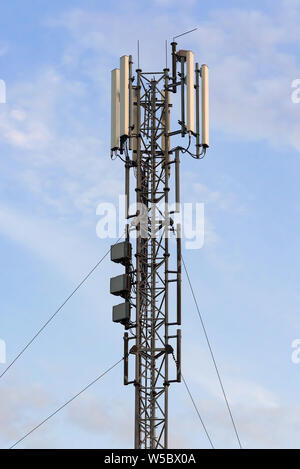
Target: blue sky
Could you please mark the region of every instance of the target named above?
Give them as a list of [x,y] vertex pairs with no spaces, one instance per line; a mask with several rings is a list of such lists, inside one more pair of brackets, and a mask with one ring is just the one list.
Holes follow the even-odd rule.
[[[211,147],[206,158],[200,162],[188,159],[182,162],[182,199],[205,203],[205,244],[201,250],[184,252],[203,315],[221,371],[244,447],[300,447],[298,431],[300,418],[300,366],[291,362],[291,342],[300,336],[299,305],[299,238],[300,106],[291,102],[291,82],[300,77],[300,0],[210,2],[166,0],[131,2],[14,0],[1,5],[0,76],[7,85],[7,104],[0,104],[0,246],[2,263],[0,289],[1,299],[0,337],[6,341],[9,362],[109,247],[110,242],[96,237],[96,207],[99,202],[115,202],[123,187],[123,166],[109,157],[110,69],[117,67],[120,55],[132,54],[136,60],[136,40],[141,42],[141,68],[151,71],[163,67],[165,39],[198,26],[198,31],[182,39],[179,47],[193,49],[200,63],[208,63],[211,71]],[[109,278],[120,271],[107,260],[0,383],[0,446],[6,448],[120,357],[122,352],[122,328],[111,323],[111,309],[114,299],[109,296]],[[134,389],[122,386],[122,371],[119,367],[71,405],[23,442],[19,447],[74,448],[132,447]],[[183,369],[216,447],[236,448],[235,439],[185,278],[183,284]],[[170,447],[209,447],[183,385],[173,385],[170,394]]]

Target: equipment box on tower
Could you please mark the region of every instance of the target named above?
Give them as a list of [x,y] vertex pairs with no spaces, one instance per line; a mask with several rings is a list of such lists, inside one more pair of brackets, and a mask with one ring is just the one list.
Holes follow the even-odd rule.
[[123,303],[113,306],[112,317],[113,322],[125,322],[129,321],[130,317],[130,306],[129,302],[124,302],[126,303]]
[[110,293],[117,296],[119,295],[121,296],[125,296],[126,294],[130,289],[130,279],[129,275],[125,274],[121,275],[119,275],[110,279]]
[[111,261],[125,265],[130,259],[131,257],[131,245],[132,244],[127,241],[125,241],[111,246]]

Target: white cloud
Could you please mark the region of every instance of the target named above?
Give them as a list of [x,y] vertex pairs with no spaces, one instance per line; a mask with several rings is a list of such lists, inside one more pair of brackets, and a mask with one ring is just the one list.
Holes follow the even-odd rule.
[[[247,372],[238,367],[238,360],[230,360],[230,356],[220,360],[216,357],[225,390],[242,443],[245,448],[279,448],[300,447],[297,438],[297,427],[299,423],[300,409],[297,403],[284,403],[276,390],[270,389],[265,385],[253,379],[245,378]],[[212,361],[206,348],[197,346],[193,340],[184,351],[184,361],[183,372],[195,400],[205,423],[208,428],[216,447],[237,447],[236,438]],[[185,393],[185,389],[177,389],[172,391],[179,393],[183,406],[187,409],[182,416],[183,429],[186,421],[186,429],[188,433],[188,424],[193,417],[194,410]],[[198,430],[200,436],[203,432],[200,421]]]
[[91,262],[95,263],[97,258],[95,245],[89,244],[77,234],[73,232],[71,227],[68,229],[57,221],[52,223],[49,219],[23,212],[1,204],[0,207],[0,233],[24,247],[45,261],[54,268],[58,270],[72,280],[78,281],[78,274],[86,271],[88,267],[91,267]]
[[[300,37],[299,30],[300,10],[296,2],[279,2],[278,7],[267,13],[252,9],[221,9],[211,13],[211,19],[200,22],[198,31],[181,40],[194,49],[201,62],[207,62],[211,69],[211,78],[212,126],[231,136],[257,141],[266,140],[273,146],[287,144],[300,151],[300,140],[298,126],[300,109],[291,102],[291,81],[300,76],[300,65],[296,55]],[[166,15],[160,11],[152,11],[150,23],[144,23],[139,13],[129,10],[119,15],[114,14],[113,21],[109,21],[108,14],[93,13],[77,9],[65,14],[59,20],[51,23],[67,28],[76,42],[72,47],[77,47],[77,66],[80,62],[91,65],[94,61],[88,62],[85,54],[89,50],[108,55],[102,65],[104,70],[111,68],[115,58],[125,52],[136,50],[135,40],[139,37],[145,38],[141,44],[141,62],[143,67],[157,67],[163,59],[163,39],[174,36],[174,20],[180,13],[182,29],[190,29],[198,19],[186,10],[177,9]],[[134,16],[137,27],[134,35],[127,30],[127,25]],[[161,58],[153,55],[153,48],[161,49]],[[108,44],[106,37],[111,37]]]
[[25,384],[22,386],[18,386],[14,383],[12,386],[2,385],[1,394],[0,419],[0,434],[4,439],[13,441],[17,439],[32,427],[34,420],[34,414],[40,410],[44,411],[53,401],[50,395],[42,389],[40,385],[36,384]]
[[299,31],[297,26],[300,16],[300,11],[296,11],[292,21],[289,8],[287,7],[270,15],[256,11],[230,10],[217,12],[211,20],[202,26],[197,37],[200,55],[211,65],[211,76],[212,80],[211,97],[213,108],[212,123],[224,133],[255,141],[267,140],[272,146],[287,144],[300,151],[300,140],[295,131],[298,125],[300,109],[291,102],[291,83],[294,78],[300,75],[300,65],[297,58],[297,42],[299,38]]
[[[17,184],[38,197],[37,201],[66,215],[77,213],[81,218],[86,213],[94,213],[98,202],[108,197],[117,195],[116,187],[121,187],[121,181],[114,175],[113,166],[100,138],[100,133],[91,131],[90,121],[95,117],[86,110],[86,85],[77,80],[68,80],[51,68],[40,73],[29,82],[17,83],[10,88],[10,101],[0,109],[0,132],[4,141],[14,149],[10,154],[16,161],[15,171],[9,175]],[[79,115],[89,119],[86,123]]]
[[[95,84],[102,90],[97,97],[97,113],[107,109],[108,73],[122,53],[135,50],[137,37],[145,38],[141,44],[142,67],[156,68],[158,62],[164,62],[163,47],[165,36],[172,37],[175,33],[173,24],[178,24],[178,12],[161,13],[158,9],[147,23],[143,22],[137,13],[133,17],[137,27],[133,30],[128,16],[87,11],[73,10],[51,25],[67,28],[71,36],[63,52],[60,72],[47,67],[28,82],[15,84],[10,90],[10,103],[1,109],[0,124],[1,137],[13,148],[13,156],[19,164],[12,181],[17,182],[48,208],[53,207],[58,215],[93,213],[99,198],[113,198],[123,186],[114,164],[110,162],[105,142],[100,138],[100,125],[96,115],[85,110],[93,104],[88,88]],[[211,66],[212,126],[227,135],[259,142],[263,138],[273,145],[290,145],[300,150],[299,118],[300,107],[292,104],[290,98],[290,82],[300,76],[297,51],[299,40],[299,2],[286,0],[280,10],[275,8],[270,15],[256,11],[224,10],[212,15],[210,20],[200,24],[199,31],[184,39],[202,60]],[[299,408],[288,408],[282,405],[276,393],[257,382],[230,375],[226,380],[226,385],[242,437],[249,445],[288,445],[299,423]],[[0,207],[0,231],[36,254],[72,279],[78,279],[74,264],[74,251],[78,254],[76,261],[79,270],[85,271],[88,259],[95,259],[94,251],[86,242],[71,231],[51,223],[45,214],[45,220],[2,203]],[[186,370],[198,389],[204,390],[207,396],[200,402],[211,426],[220,426],[224,442],[230,425],[222,404],[216,407],[214,400],[217,396],[215,383],[210,381],[207,369],[203,363],[196,380],[190,369]],[[70,411],[69,419],[91,432],[102,432],[102,424],[114,418],[107,409],[96,408],[92,399]],[[194,192],[219,210],[236,209],[236,201],[218,191],[196,183]],[[198,19],[184,10],[180,14],[180,30],[190,29]],[[69,79],[70,71],[81,72],[80,79]],[[206,224],[211,231],[210,239],[217,241],[214,227]],[[16,429],[7,427],[8,436],[16,436]],[[175,444],[182,441],[182,433],[173,436]],[[3,422],[12,416],[2,414]],[[200,354],[198,349],[193,356],[199,358]],[[158,53],[153,55],[154,44]],[[19,413],[14,413],[17,422]]]
[[[154,0],[154,4],[155,3],[160,7],[165,7],[169,8],[181,6],[182,4],[181,0]],[[185,0],[185,7],[191,6],[195,4],[196,2],[196,0]]]
[[[62,63],[59,72],[53,68],[46,67],[29,82],[18,83],[10,87],[10,102],[0,111],[0,131],[3,139],[21,153],[14,152],[15,157],[22,159],[22,169],[15,171],[15,178],[27,190],[39,197],[39,201],[63,214],[92,214],[99,200],[114,198],[122,189],[122,168],[118,165],[118,176],[108,156],[107,138],[101,139],[101,131],[108,132],[105,114],[109,116],[108,108],[109,70],[120,54],[136,49],[136,37],[143,32],[144,40],[141,44],[141,58],[143,66],[156,67],[158,62],[163,61],[163,43],[166,35],[170,37],[174,34],[174,19],[178,17],[180,8],[165,14],[158,9],[154,12],[149,23],[141,24],[139,14],[130,7],[119,15],[87,10],[73,9],[54,20],[48,21],[47,26],[65,28],[71,36],[62,52]],[[291,102],[291,81],[300,74],[296,53],[292,47],[288,53],[285,45],[294,46],[299,34],[298,29],[299,10],[295,2],[284,2],[281,10],[274,8],[271,15],[256,10],[230,9],[216,11],[209,20],[200,23],[198,31],[185,38],[201,60],[209,63],[211,70],[212,129],[217,128],[230,137],[259,141],[266,140],[272,145],[288,144],[300,149],[298,126],[300,107]],[[95,91],[99,89],[99,113],[104,113],[104,128],[101,121],[95,126],[96,113],[88,110],[87,105],[91,100],[90,87]],[[188,10],[180,11],[183,29],[189,29],[197,18],[192,19]],[[134,33],[128,31],[126,17],[134,17],[138,28]],[[153,47],[162,47],[161,59],[152,54]],[[219,208],[227,202],[216,192],[219,202]],[[69,62],[65,62],[64,57],[69,54],[74,58]],[[154,46],[149,40],[154,37]]]
[[67,417],[72,423],[88,432],[98,434],[106,435],[111,434],[114,440],[118,440],[118,447],[131,447],[132,439],[133,421],[130,419],[131,411],[124,402],[115,400],[114,401],[103,398],[99,401],[98,397],[88,394],[68,408]]
[[9,49],[9,45],[8,43],[0,42],[0,56],[4,56],[8,53]]

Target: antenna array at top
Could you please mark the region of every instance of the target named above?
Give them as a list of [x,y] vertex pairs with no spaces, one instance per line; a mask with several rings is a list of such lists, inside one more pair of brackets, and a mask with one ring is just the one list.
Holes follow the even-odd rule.
[[[181,128],[177,131],[170,131],[170,137],[179,133],[183,138],[186,134],[196,139],[196,157],[200,157],[206,150],[209,146],[209,71],[208,66],[204,64],[200,68],[198,63],[194,64],[194,53],[189,50],[182,50],[176,51],[177,42],[171,42],[172,52],[172,73],[167,92],[176,93],[179,87],[181,94],[181,118],[179,121]],[[122,154],[126,140],[130,139],[129,148],[136,146],[132,141],[136,131],[134,119],[135,81],[132,75],[132,63],[131,56],[124,55],[120,59],[120,68],[112,70],[111,75],[111,152],[119,150]],[[200,108],[201,110],[201,135],[200,132]],[[195,30],[192,30],[175,37],[181,36]],[[176,72],[179,64],[180,72]],[[201,93],[200,90],[200,81],[201,83]]]

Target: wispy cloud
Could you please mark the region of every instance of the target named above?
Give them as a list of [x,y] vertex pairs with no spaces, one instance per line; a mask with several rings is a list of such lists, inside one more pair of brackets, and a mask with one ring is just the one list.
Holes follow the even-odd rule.
[[[75,9],[63,15],[60,19],[52,21],[52,25],[66,28],[76,42],[72,44],[73,50],[77,49],[76,64],[83,63],[89,68],[95,65],[93,59],[87,55],[91,50],[101,55],[101,65],[103,69],[111,68],[116,56],[136,51],[135,41],[140,35],[144,38],[141,56],[142,66],[155,67],[152,41],[155,36],[155,46],[162,51],[162,58],[157,57],[156,62],[163,60],[163,43],[165,38],[174,36],[174,17],[180,13],[181,17],[181,26],[183,30],[200,21],[198,30],[188,37],[189,46],[195,50],[197,57],[210,65],[212,82],[211,93],[213,127],[225,133],[258,142],[264,140],[273,146],[279,145],[283,142],[299,150],[300,143],[298,130],[299,108],[291,102],[291,81],[300,76],[300,66],[296,51],[299,40],[299,28],[300,10],[297,2],[280,1],[276,7],[267,13],[254,9],[245,8],[233,9],[219,9],[210,14],[211,19],[204,20],[192,15],[193,7],[189,11],[176,8],[167,15],[154,9],[151,13],[151,22],[143,23],[141,13],[128,9],[108,20],[109,13],[102,14]],[[134,14],[136,27],[133,34],[127,27]],[[287,44],[291,49],[286,50]],[[109,43],[105,40],[110,37]]]
[[17,386],[15,382],[13,385],[8,386],[6,385],[2,386],[1,393],[0,420],[0,432],[1,436],[10,441],[18,439],[22,432],[22,435],[33,425],[35,413],[41,411],[45,411],[50,404],[52,404],[53,400],[50,394],[46,392],[40,385],[36,384]]
[[80,235],[73,232],[72,228],[68,229],[63,225],[57,222],[53,222],[46,217],[42,218],[2,204],[0,206],[0,233],[22,246],[34,255],[43,260],[49,265],[58,270],[69,279],[77,281],[79,273],[85,272],[96,260],[96,249],[95,244],[89,243],[88,245]]
[[[9,85],[9,103],[0,109],[0,129],[1,143],[12,163],[12,169],[5,174],[9,185],[19,192],[18,208],[5,199],[0,205],[0,232],[42,259],[70,279],[78,280],[77,272],[85,270],[95,258],[94,246],[73,229],[88,219],[96,224],[95,208],[99,200],[112,200],[123,190],[122,169],[111,163],[108,152],[109,72],[123,53],[136,53],[136,39],[141,38],[141,63],[143,68],[154,69],[164,64],[164,39],[199,24],[199,30],[180,42],[195,50],[196,56],[210,65],[212,84],[211,91],[213,132],[219,131],[228,138],[257,142],[263,140],[272,146],[285,145],[300,151],[299,117],[300,107],[291,102],[291,81],[300,77],[300,67],[298,55],[299,41],[300,2],[295,0],[281,1],[266,13],[253,9],[222,9],[210,13],[204,21],[197,11],[197,2],[191,2],[190,9],[181,8],[178,1],[157,0],[164,8],[146,5],[149,22],[140,21],[145,15],[133,7],[110,12],[73,9],[47,22],[47,27],[60,28],[66,35],[58,66],[42,63],[37,75]],[[246,446],[289,446],[295,439],[300,416],[298,406],[284,406],[278,393],[257,380],[238,376],[230,370],[226,375],[226,386],[242,438]],[[195,348],[185,368],[200,407],[221,445],[232,444],[235,436],[228,431],[230,423],[217,388],[204,361],[200,360],[203,351]],[[92,396],[68,409],[68,422],[89,433],[103,434],[103,426],[112,433],[117,430],[119,441],[126,444],[128,427],[133,428],[121,404],[112,412],[109,398],[102,407]],[[5,439],[19,436],[19,422],[23,422],[22,400],[33,394],[32,407],[39,405],[39,395],[51,399],[41,391],[30,388],[25,394],[17,395],[8,388],[3,395],[9,404],[0,411],[1,431]],[[190,177],[192,196],[221,212],[234,211],[239,214],[244,208],[230,192],[199,183]],[[185,401],[181,419],[180,408],[171,413],[181,426],[172,433],[172,444],[182,446],[190,441],[190,417],[195,410]],[[214,245],[220,238],[211,220],[205,223],[208,237]],[[195,377],[192,371],[192,357],[196,357],[202,372]],[[31,212],[21,209],[23,194],[30,198]]]

